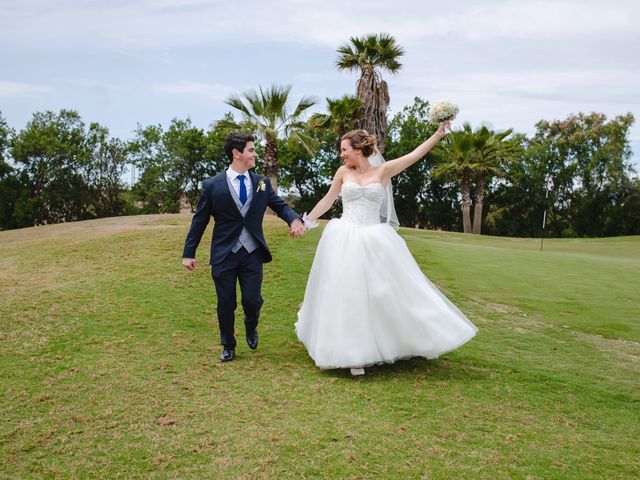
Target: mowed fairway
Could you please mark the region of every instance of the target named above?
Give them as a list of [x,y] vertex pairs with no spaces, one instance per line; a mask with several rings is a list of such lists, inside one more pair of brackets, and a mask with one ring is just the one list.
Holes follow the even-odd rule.
[[469,344],[436,360],[415,359],[368,369],[365,377],[354,379],[345,371],[318,371],[295,336],[294,322],[321,229],[295,241],[288,238],[285,223],[268,217],[265,229],[276,260],[266,266],[259,348],[255,352],[246,347],[240,312],[237,328],[239,343],[236,362],[220,364],[213,288],[207,263],[211,226],[200,246],[198,270],[189,273],[179,261],[190,218],[187,214],[117,218],[0,232],[0,478],[217,478],[634,479],[640,476],[640,238],[545,240],[543,253],[538,240],[500,238],[400,229],[424,273],[446,293],[481,330]]

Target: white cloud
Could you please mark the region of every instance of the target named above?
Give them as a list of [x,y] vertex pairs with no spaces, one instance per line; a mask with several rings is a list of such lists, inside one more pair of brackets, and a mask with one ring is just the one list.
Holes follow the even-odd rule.
[[32,84],[0,80],[0,97],[32,97],[53,92],[55,88],[48,85],[44,85]]
[[[0,82],[0,96],[44,95],[54,89],[43,82],[55,84],[57,105],[72,105],[83,113],[92,107],[99,118],[109,104],[118,116],[124,106],[134,111],[129,115],[171,116],[182,112],[205,118],[228,110],[223,102],[227,95],[270,83],[292,84],[296,95],[316,95],[321,109],[325,98],[354,92],[357,74],[338,72],[334,65],[336,48],[351,37],[373,32],[389,32],[406,50],[401,71],[395,76],[383,74],[390,86],[393,111],[411,103],[416,95],[427,99],[448,98],[460,104],[464,116],[475,124],[488,119],[499,128],[513,127],[530,133],[539,119],[559,118],[581,111],[601,111],[609,115],[630,111],[640,115],[640,63],[633,52],[640,48],[640,32],[635,22],[640,16],[640,2],[633,0],[533,0],[526,2],[519,0],[459,0],[452,5],[432,0],[349,2],[341,0],[244,0],[241,7],[230,0],[57,0],[1,0],[0,5],[0,37],[3,65],[19,83]],[[29,112],[45,103],[36,97],[15,107]],[[45,55],[52,60],[45,71],[36,67]],[[632,129],[632,138],[640,138],[640,124]],[[100,94],[110,103],[94,100]]]
[[[539,0],[526,2],[520,1],[507,1],[478,4],[472,4],[463,12],[456,8],[448,9],[443,13],[437,14],[433,20],[422,26],[422,30],[437,35],[449,34],[462,36],[472,39],[503,37],[537,39],[544,38],[555,38],[559,39],[579,35],[593,35],[614,33],[619,34],[636,34],[637,30],[634,13],[640,13],[640,9],[636,2],[610,2],[605,9],[601,2],[570,0],[559,1]],[[419,19],[411,22],[409,29],[415,33],[419,28]],[[615,8],[617,3],[621,8]]]
[[426,89],[444,91],[454,95],[458,93],[485,94],[492,94],[504,97],[556,100],[586,104],[594,100],[625,104],[640,104],[640,93],[637,88],[640,83],[640,72],[629,72],[621,70],[599,70],[595,69],[542,71],[538,70],[469,72],[455,73],[445,76],[438,76],[415,69],[404,73],[398,83],[404,89],[420,91]]
[[182,95],[201,96],[213,101],[219,102],[223,101],[230,95],[237,92],[235,87],[226,85],[202,83],[184,81],[171,84],[161,84],[153,85],[149,88],[155,92]]
[[99,90],[119,92],[127,92],[131,90],[131,87],[127,85],[118,84],[85,78],[86,79],[78,79],[76,82],[78,86],[86,88]]
[[167,0],[107,1],[82,2],[67,0],[52,4],[47,0],[5,0],[0,8],[0,40],[19,39],[24,48],[46,45],[67,45],[80,42],[93,48],[135,50],[155,49],[167,46],[195,46],[217,41],[241,43],[245,41],[285,42],[335,47],[355,35],[383,31],[390,32],[406,45],[433,36],[452,36],[472,39],[485,38],[565,38],[577,35],[597,36],[601,34],[638,35],[635,21],[640,15],[640,5],[634,1],[613,0],[604,5],[600,2],[585,0],[541,0],[530,2],[500,0],[482,4],[469,0],[460,0],[454,7],[438,1],[401,0],[393,2],[346,2],[339,0],[283,0],[267,2],[256,0],[245,0],[239,10],[237,2],[196,0],[178,2]]

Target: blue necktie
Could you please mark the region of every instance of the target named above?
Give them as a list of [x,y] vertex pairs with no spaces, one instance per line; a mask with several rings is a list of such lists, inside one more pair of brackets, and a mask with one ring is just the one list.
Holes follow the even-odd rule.
[[240,184],[239,194],[239,198],[243,206],[246,203],[247,199],[247,192],[246,187],[244,182],[245,176],[243,175],[238,175],[236,178],[239,180]]

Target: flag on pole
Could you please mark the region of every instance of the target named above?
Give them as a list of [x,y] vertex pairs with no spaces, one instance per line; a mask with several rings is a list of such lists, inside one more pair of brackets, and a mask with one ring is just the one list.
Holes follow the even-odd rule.
[[542,228],[541,239],[541,245],[540,250],[542,251],[543,246],[544,234],[547,213],[546,209],[546,205],[549,193],[549,192],[553,191],[554,185],[551,175],[549,174],[547,177],[545,196],[545,203],[544,201],[545,206],[543,216]]

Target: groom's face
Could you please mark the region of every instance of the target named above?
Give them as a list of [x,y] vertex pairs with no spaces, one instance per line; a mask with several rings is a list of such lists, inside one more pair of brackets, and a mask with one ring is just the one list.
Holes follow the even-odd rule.
[[256,154],[256,150],[254,142],[250,141],[246,143],[243,153],[238,151],[239,150],[235,150],[238,154],[236,158],[239,163],[248,170],[255,167]]

